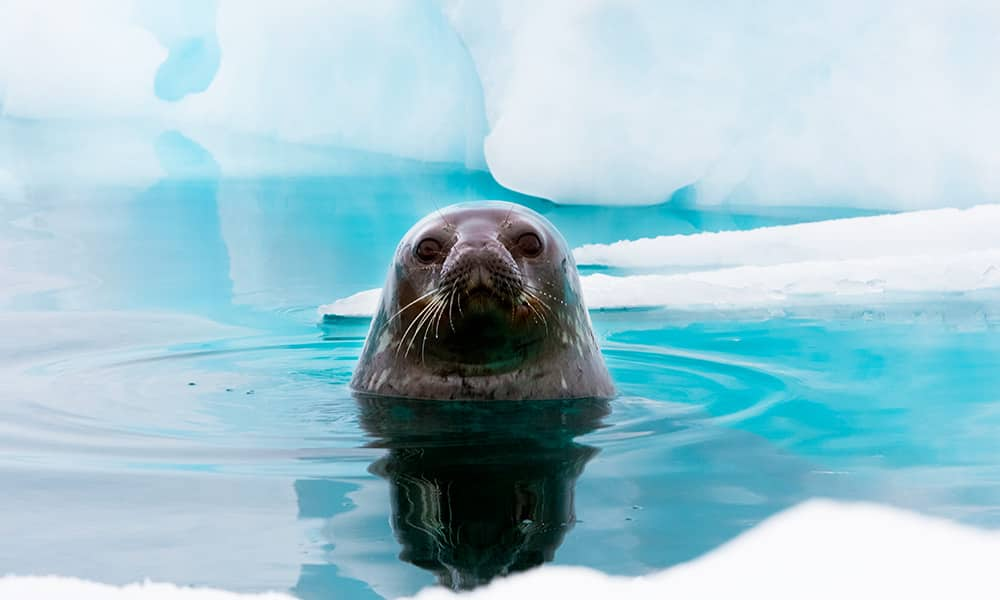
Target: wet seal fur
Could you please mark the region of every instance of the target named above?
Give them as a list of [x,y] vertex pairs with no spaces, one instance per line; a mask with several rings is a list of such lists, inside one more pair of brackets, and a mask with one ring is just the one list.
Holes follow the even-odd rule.
[[434,399],[497,400],[611,398],[615,390],[598,347],[584,302],[573,257],[563,237],[547,219],[530,209],[509,203],[482,202],[456,205],[432,213],[413,226],[398,245],[351,387],[358,392],[388,396]]

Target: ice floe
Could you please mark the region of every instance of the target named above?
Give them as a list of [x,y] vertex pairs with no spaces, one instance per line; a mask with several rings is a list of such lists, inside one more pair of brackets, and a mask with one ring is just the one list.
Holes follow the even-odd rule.
[[[849,219],[750,230],[663,237],[580,247],[573,253],[580,264],[644,270],[636,274],[613,275],[597,273],[581,277],[585,300],[590,309],[665,307],[683,309],[718,308],[729,309],[848,304],[912,299],[915,294],[972,292],[1000,287],[1000,205],[985,205],[963,210],[947,209]],[[368,290],[319,308],[322,315],[362,316],[372,314],[378,302],[378,290]]]
[[751,230],[693,234],[620,241],[616,243],[586,245],[575,250],[574,256],[578,264],[647,269],[660,268],[681,271],[742,265],[766,266],[807,261],[834,261],[944,254],[1000,249],[1000,205],[981,205],[966,210],[944,209],[816,222]]

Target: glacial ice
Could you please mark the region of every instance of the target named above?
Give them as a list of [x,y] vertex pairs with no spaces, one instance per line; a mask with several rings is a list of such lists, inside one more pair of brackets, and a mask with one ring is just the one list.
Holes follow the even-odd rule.
[[220,0],[216,24],[222,58],[217,77],[203,94],[191,94],[179,103],[179,118],[185,123],[216,126],[291,141],[358,149],[432,161],[453,162],[479,168],[483,165],[481,143],[485,130],[480,89],[475,69],[459,38],[435,5],[424,2],[329,0],[298,0],[294,10],[275,0]]
[[[582,567],[549,566],[499,580],[467,594],[469,599],[570,597],[582,600],[619,597],[645,599],[672,597],[695,599],[730,597],[765,597],[779,600],[803,598],[836,599],[855,597],[929,598],[958,597],[972,600],[994,598],[999,581],[994,560],[1000,549],[1000,538],[997,534],[889,507],[871,504],[812,500],[778,514],[705,556],[660,572],[637,578],[613,577]],[[163,583],[142,583],[118,587],[65,577],[0,576],[0,597],[55,600],[96,596],[113,600],[291,600],[286,594],[241,594],[205,588],[186,588]],[[452,590],[428,587],[415,596],[416,600],[454,599]]]
[[154,123],[202,142],[220,131],[486,168],[506,187],[565,203],[648,204],[680,197],[704,205],[733,204],[818,205],[913,209],[995,202],[1000,196],[1000,121],[994,114],[999,101],[1000,5],[989,1],[877,3],[849,1],[728,3],[724,6],[650,0],[440,1],[374,0],[370,2],[302,0],[291,10],[276,0],[171,3],[171,11],[151,0],[80,0],[76,2],[0,1],[0,110],[5,117],[62,121]]
[[168,54],[151,33],[132,21],[133,0],[85,0],[78,2],[28,2],[16,0],[0,0],[0,116],[32,119],[68,120],[150,119],[158,116],[162,107],[153,90],[153,74]]
[[996,199],[1000,186],[1000,156],[993,143],[1000,131],[993,107],[1000,96],[1000,85],[993,76],[1000,53],[1000,5],[988,2],[866,2],[851,0],[740,2],[718,5],[687,2],[554,0],[542,3],[468,2],[445,2],[446,10],[472,53],[483,84],[490,129],[485,145],[487,163],[499,182],[514,189],[563,202],[639,204],[661,202],[682,186],[695,186],[699,203],[812,204],[905,207],[952,205]]

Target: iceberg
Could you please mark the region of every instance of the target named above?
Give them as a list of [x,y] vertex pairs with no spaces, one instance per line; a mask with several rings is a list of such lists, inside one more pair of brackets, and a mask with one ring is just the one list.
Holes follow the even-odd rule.
[[203,93],[186,95],[178,104],[176,116],[195,136],[199,127],[217,127],[295,142],[344,147],[430,161],[459,163],[473,168],[482,167],[482,139],[485,134],[481,89],[475,69],[460,39],[437,8],[430,3],[377,0],[370,2],[304,0],[296,3],[294,10],[275,0],[220,0],[215,25],[222,56],[216,77]]
[[505,187],[561,203],[828,206],[898,209],[971,206],[1000,198],[1000,119],[994,118],[1000,86],[993,74],[1000,65],[1000,5],[987,1],[883,3],[848,1],[730,3],[724,8],[650,0],[438,1],[375,0],[371,2],[302,0],[293,11],[275,0],[179,2],[167,9],[152,0],[82,0],[70,3],[1,1],[0,9],[0,112],[5,117],[49,122],[142,123],[178,132],[204,144],[220,132],[486,169]]
[[154,73],[168,53],[153,35],[132,20],[133,2],[129,0],[89,0],[78,2],[25,2],[0,0],[0,108],[4,117],[55,120],[153,119],[159,116],[163,107],[153,90]]
[[482,81],[490,130],[485,142],[486,161],[499,182],[513,189],[562,202],[647,204],[665,201],[677,190],[692,185],[701,205],[729,203],[878,206],[888,208],[913,208],[967,204],[995,199],[1000,188],[997,166],[1000,155],[991,146],[1000,129],[991,107],[1000,96],[994,77],[1000,41],[993,33],[1000,24],[1000,7],[992,3],[870,3],[851,1],[728,3],[724,8],[687,3],[551,0],[543,3],[467,2],[444,2],[446,12],[471,51]]

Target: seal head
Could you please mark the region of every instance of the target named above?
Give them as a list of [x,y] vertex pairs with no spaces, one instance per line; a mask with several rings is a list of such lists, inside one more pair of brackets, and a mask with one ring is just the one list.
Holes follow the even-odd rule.
[[452,206],[425,217],[408,232],[398,247],[351,387],[362,393],[415,398],[481,400],[612,397],[614,390],[596,342],[588,314],[581,295],[579,277],[566,242],[550,222],[536,212],[512,203],[487,202]]

